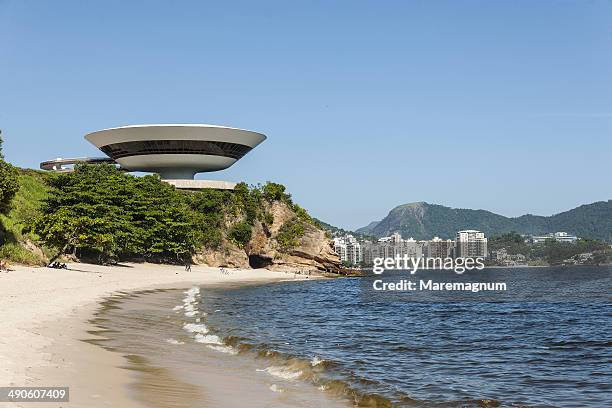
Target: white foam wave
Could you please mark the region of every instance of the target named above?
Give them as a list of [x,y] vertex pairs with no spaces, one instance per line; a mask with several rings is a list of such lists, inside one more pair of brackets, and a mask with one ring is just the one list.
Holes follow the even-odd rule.
[[183,309],[184,306],[180,305],[175,306],[172,310],[174,311],[178,311],[182,309]]
[[222,343],[219,338],[218,336],[214,335],[206,334],[208,335],[199,334],[199,333],[195,335],[194,340],[197,342],[207,344],[211,344],[222,345]]
[[184,344],[184,342],[176,340],[177,339],[170,338],[165,340],[167,341],[166,342],[170,344],[176,345],[180,345]]
[[292,381],[298,379],[304,372],[297,370],[292,370],[285,367],[277,366],[270,366],[263,370],[257,369],[257,371],[262,371],[267,373],[273,376],[286,380]]
[[[185,311],[184,315],[187,317],[193,317],[198,314],[197,307],[197,299],[200,295],[200,291],[199,287],[194,287],[184,292],[186,295],[183,301],[183,305],[182,307]],[[181,306],[176,306],[174,310],[180,310]]]
[[207,345],[207,347],[213,350],[224,353],[234,355],[238,354],[238,352],[233,348],[229,346],[221,345]]
[[187,323],[183,325],[183,329],[187,331],[187,332],[194,333],[207,334],[209,331],[205,324],[201,323]]

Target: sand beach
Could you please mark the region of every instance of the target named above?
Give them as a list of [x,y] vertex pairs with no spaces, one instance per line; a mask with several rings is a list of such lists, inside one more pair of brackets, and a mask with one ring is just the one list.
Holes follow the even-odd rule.
[[[151,264],[128,264],[110,267],[86,264],[68,264],[68,270],[19,266],[14,266],[10,272],[0,272],[0,307],[3,325],[3,334],[0,339],[0,383],[4,386],[70,386],[70,402],[61,406],[113,407],[182,406],[189,398],[187,386],[185,400],[159,401],[153,405],[139,401],[131,395],[127,385],[134,381],[129,371],[121,368],[126,362],[123,356],[82,340],[95,337],[91,330],[95,329],[89,321],[100,306],[99,302],[113,295],[119,295],[138,290],[166,288],[187,288],[193,285],[203,286],[225,283],[270,282],[302,278],[291,273],[274,272],[263,269],[251,270],[233,270],[223,274],[219,268],[195,266],[188,273],[183,267]],[[0,403],[0,406],[54,406],[48,403]]]

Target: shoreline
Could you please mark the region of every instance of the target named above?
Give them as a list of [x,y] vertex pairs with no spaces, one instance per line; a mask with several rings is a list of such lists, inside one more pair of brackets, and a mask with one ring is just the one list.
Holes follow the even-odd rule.
[[[274,282],[307,279],[292,272],[269,271],[264,269],[246,270],[229,269],[230,274],[222,274],[219,268],[195,266],[187,273],[183,267],[153,264],[128,264],[112,267],[78,263],[69,265],[68,270],[21,266],[15,266],[13,271],[0,273],[0,305],[4,318],[5,329],[0,341],[0,386],[70,386],[70,404],[92,407],[120,406],[125,407],[142,407],[146,406],[130,395],[128,385],[135,381],[134,375],[121,367],[127,363],[124,356],[83,340],[88,339],[104,340],[99,335],[99,330],[91,321],[104,300],[139,290],[181,288],[231,283],[237,284]],[[39,406],[31,403],[0,403],[0,407]]]

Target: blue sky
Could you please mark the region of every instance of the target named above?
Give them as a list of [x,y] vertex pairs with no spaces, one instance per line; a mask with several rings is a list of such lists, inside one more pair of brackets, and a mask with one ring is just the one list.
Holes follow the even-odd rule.
[[228,170],[202,177],[258,183],[270,180],[286,184],[295,199],[315,216],[336,225],[354,228],[383,217],[393,206],[418,200],[463,208],[483,208],[509,216],[531,213],[547,215],[610,197],[612,162],[612,2],[596,1],[368,1],[147,2],[20,1],[0,0],[0,121],[7,159],[20,166],[37,168],[39,161],[51,158],[100,154],[82,135],[102,128],[141,123],[212,123],[256,130],[268,134],[268,140]]

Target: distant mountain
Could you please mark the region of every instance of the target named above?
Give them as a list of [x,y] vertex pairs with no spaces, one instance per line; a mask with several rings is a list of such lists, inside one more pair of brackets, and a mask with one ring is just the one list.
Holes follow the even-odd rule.
[[316,218],[313,218],[321,227],[324,230],[328,232],[333,237],[340,237],[344,236],[348,234],[352,235],[359,239],[363,239],[370,240],[374,239],[375,237],[369,234],[364,233],[360,233],[355,231],[346,230],[332,225]]
[[388,236],[395,232],[401,233],[404,238],[413,237],[417,239],[431,239],[434,235],[443,238],[454,238],[457,231],[465,229],[474,229],[482,231],[491,236],[513,231],[523,234],[541,234],[549,232],[564,231],[581,237],[598,239],[612,242],[612,200],[607,200],[581,206],[571,210],[550,216],[538,216],[529,214],[514,218],[507,217],[484,210],[458,209],[422,202],[411,203],[398,206],[391,210],[383,220],[371,223],[364,227],[357,229],[355,232],[379,237]]

